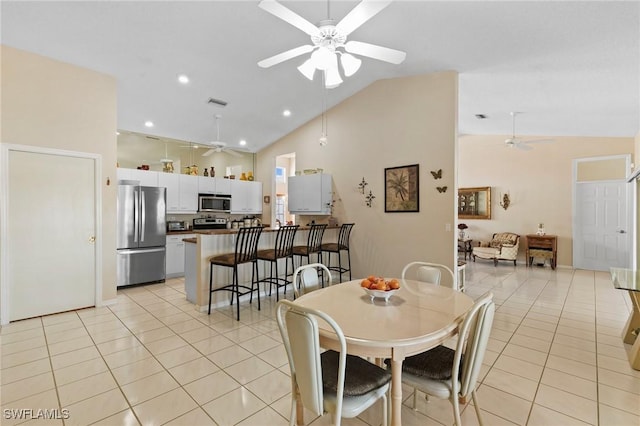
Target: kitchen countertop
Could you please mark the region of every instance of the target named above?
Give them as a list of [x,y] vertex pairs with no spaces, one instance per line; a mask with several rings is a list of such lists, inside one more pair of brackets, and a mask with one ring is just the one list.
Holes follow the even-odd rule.
[[[177,231],[183,233],[195,234],[210,235],[223,235],[234,234],[238,232],[238,229],[212,229],[210,230],[194,230],[186,232]],[[278,229],[265,226],[262,232],[274,232],[278,231]],[[182,241],[190,243],[197,243],[196,238],[186,238]],[[309,226],[301,226],[297,229],[302,231],[311,229]],[[329,226],[325,229],[336,229],[340,228],[340,226]]]

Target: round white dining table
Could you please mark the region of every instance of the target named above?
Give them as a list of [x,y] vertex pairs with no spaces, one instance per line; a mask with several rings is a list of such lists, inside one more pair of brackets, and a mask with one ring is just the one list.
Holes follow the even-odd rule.
[[[306,294],[296,299],[295,303],[324,312],[333,318],[341,328],[346,338],[348,354],[373,358],[389,358],[391,362],[392,383],[391,390],[391,425],[401,425],[402,387],[402,363],[405,358],[432,348],[442,343],[457,333],[458,327],[474,303],[472,298],[461,292],[445,287],[419,281],[399,279],[400,287],[388,300],[371,298],[360,285],[361,280],[355,280],[320,289]],[[321,347],[328,349],[339,350],[335,336],[327,325],[319,321]]]

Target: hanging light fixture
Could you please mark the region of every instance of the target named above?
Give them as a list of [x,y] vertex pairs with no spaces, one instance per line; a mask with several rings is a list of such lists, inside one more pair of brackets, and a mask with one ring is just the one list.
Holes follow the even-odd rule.
[[326,109],[327,107],[327,101],[326,99],[328,86],[326,80],[326,71],[324,75],[325,83],[325,87],[323,88],[322,103],[321,129],[321,135],[319,141],[320,146],[326,146],[328,143],[328,130]]

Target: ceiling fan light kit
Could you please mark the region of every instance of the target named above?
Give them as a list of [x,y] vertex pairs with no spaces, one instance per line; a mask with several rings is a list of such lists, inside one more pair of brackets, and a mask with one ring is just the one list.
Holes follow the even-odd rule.
[[338,65],[338,54],[344,76],[349,77],[355,74],[361,66],[362,60],[351,54],[355,54],[395,64],[403,62],[406,56],[405,52],[357,41],[346,41],[348,35],[390,4],[392,0],[363,0],[355,7],[337,24],[331,19],[323,20],[316,26],[274,0],[261,0],[259,7],[308,34],[311,38],[313,45],[305,45],[294,48],[258,62],[259,67],[267,68],[293,58],[312,52],[310,58],[296,68],[308,79],[313,80],[316,69],[324,72],[325,88],[336,88],[343,82]]

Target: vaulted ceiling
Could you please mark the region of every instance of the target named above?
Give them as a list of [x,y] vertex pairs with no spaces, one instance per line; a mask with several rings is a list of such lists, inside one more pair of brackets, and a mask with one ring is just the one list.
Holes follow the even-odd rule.
[[[111,75],[118,80],[118,128],[197,143],[216,140],[215,114],[221,114],[220,138],[232,145],[245,138],[249,150],[258,151],[321,113],[324,90],[318,78],[311,83],[296,70],[306,55],[266,69],[258,68],[257,61],[310,42],[305,33],[258,8],[258,1],[117,1],[56,2],[1,1],[1,43]],[[377,80],[448,70],[459,71],[459,134],[510,134],[511,126],[510,111],[524,112],[517,118],[519,135],[634,136],[640,129],[640,2],[565,2],[405,1],[397,0],[351,34],[348,38],[407,51],[407,58],[400,66],[365,58],[359,71],[338,87],[326,93],[328,106],[334,105]],[[327,1],[284,1],[280,2],[314,24],[327,18]],[[338,21],[359,2],[355,1],[330,1],[330,16]],[[207,102],[210,97],[229,102],[225,108]],[[183,86],[176,81],[179,74],[189,75],[190,82]],[[153,129],[143,126],[147,119],[155,123]],[[288,118],[281,114],[286,108],[293,113]],[[486,114],[485,120],[476,119],[475,114]]]

